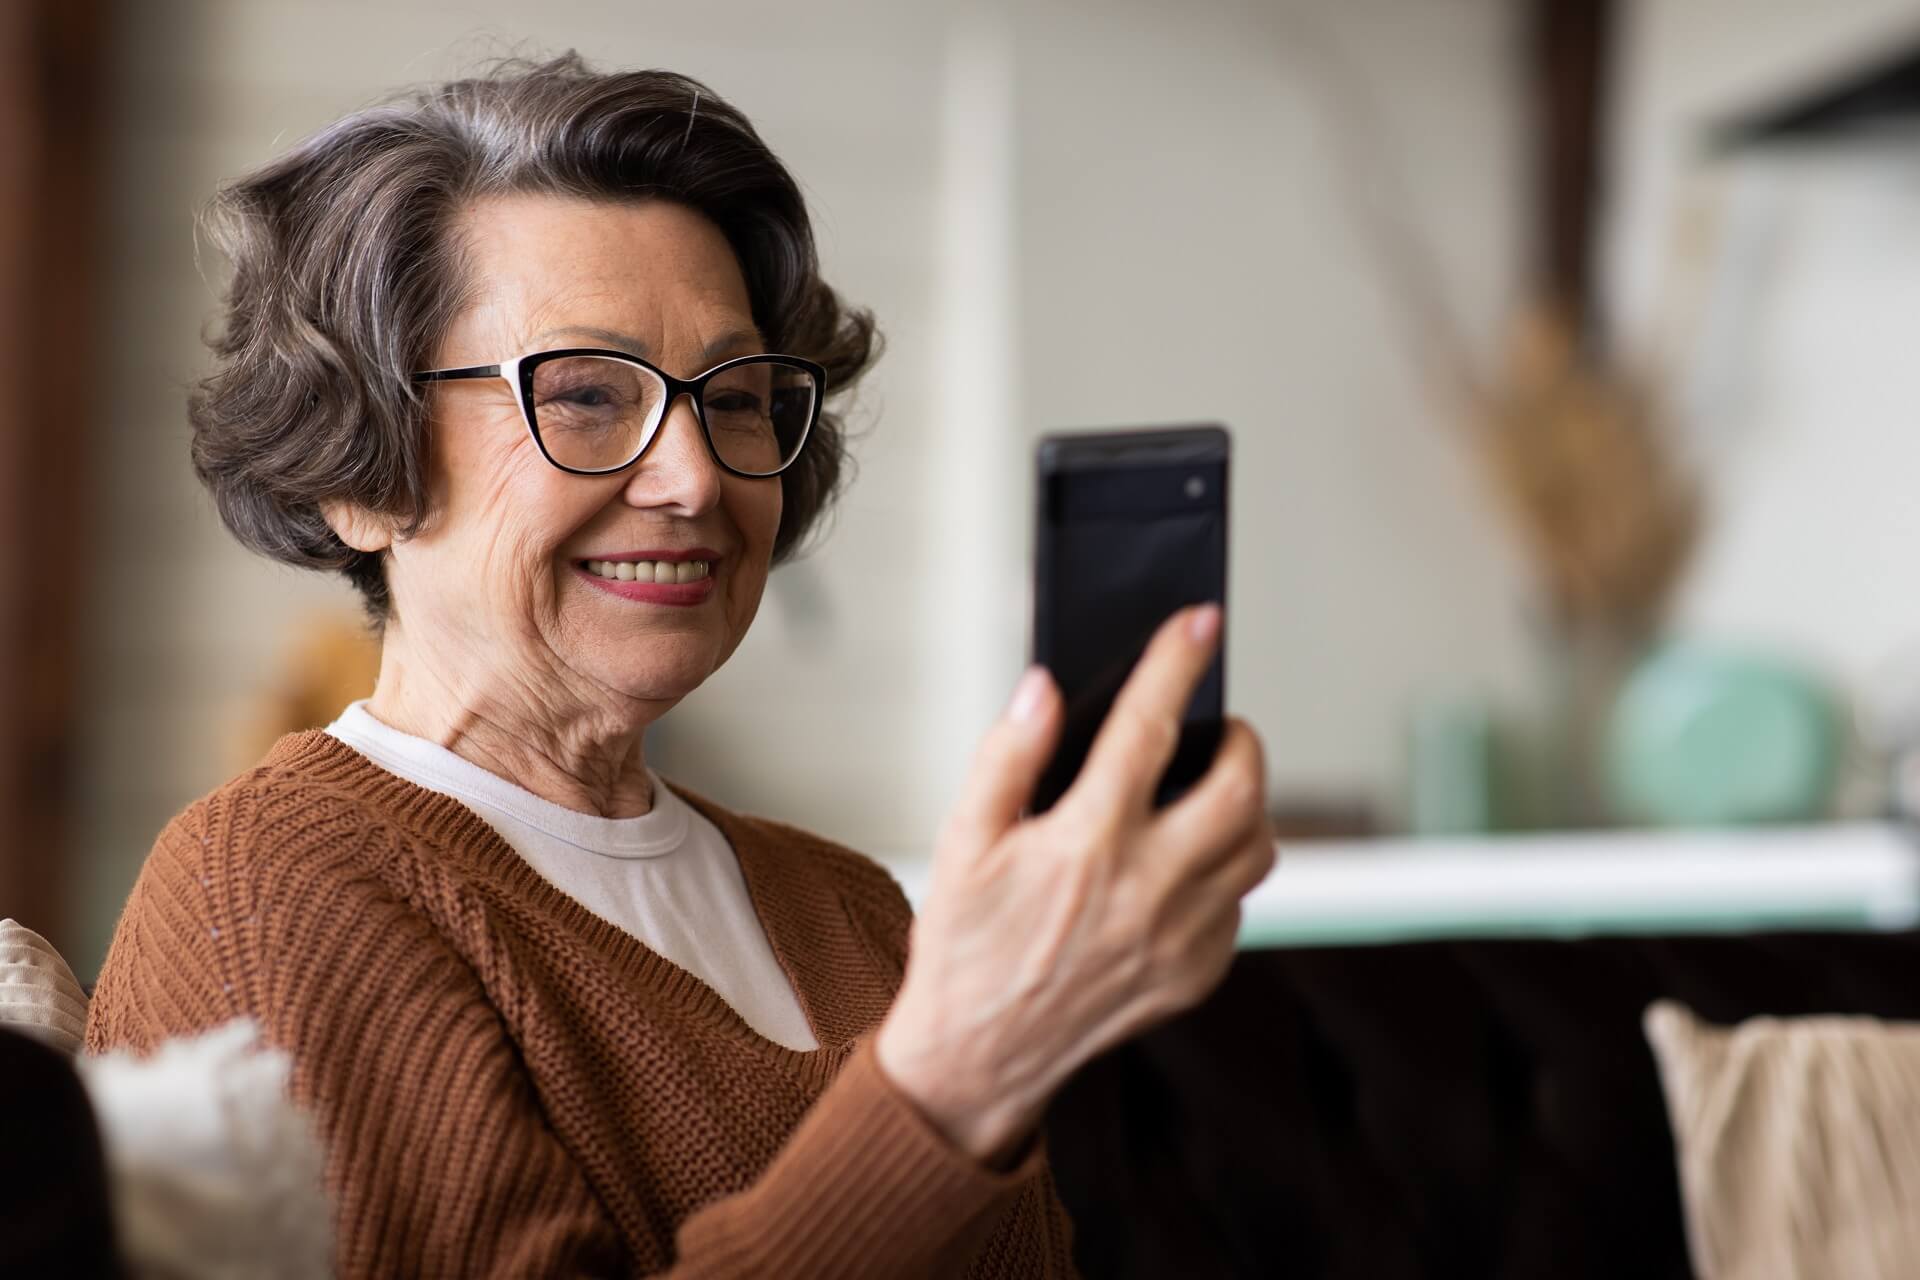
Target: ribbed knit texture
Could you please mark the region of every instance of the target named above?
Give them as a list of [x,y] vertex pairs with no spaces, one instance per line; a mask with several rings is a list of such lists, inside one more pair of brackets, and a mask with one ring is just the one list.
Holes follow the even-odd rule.
[[1011,1173],[993,1173],[950,1145],[885,1078],[870,1043],[903,974],[910,911],[895,882],[871,861],[804,833],[685,797],[720,828],[736,852],[756,910],[821,1046],[801,1053],[760,1038],[712,989],[547,884],[466,807],[386,772],[335,739],[317,731],[283,738],[261,765],[190,807],[161,833],[124,911],[91,1005],[88,1050],[140,1049],[247,1014],[294,1057],[293,1097],[312,1110],[326,1146],[341,1276],[1014,1277],[1071,1275],[1069,1226],[1038,1144]]
[[11,919],[0,919],[0,1027],[24,1033],[71,1057],[82,1045],[88,1000],[63,957],[40,935]]

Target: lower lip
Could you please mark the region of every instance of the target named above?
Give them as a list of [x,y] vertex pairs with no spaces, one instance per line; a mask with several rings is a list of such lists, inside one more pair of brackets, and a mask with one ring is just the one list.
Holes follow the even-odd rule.
[[604,578],[576,565],[573,572],[596,588],[626,600],[683,607],[697,605],[708,599],[714,590],[715,579],[711,570],[706,577],[687,583],[645,583]]

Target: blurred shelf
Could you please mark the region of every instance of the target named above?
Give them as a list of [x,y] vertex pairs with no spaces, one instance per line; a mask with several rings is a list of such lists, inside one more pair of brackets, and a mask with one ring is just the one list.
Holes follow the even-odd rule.
[[[1899,930],[1920,925],[1920,840],[1913,829],[1890,824],[1851,825],[1688,832],[1654,831],[1422,840],[1391,839],[1289,842],[1274,873],[1245,900],[1241,948],[1388,943],[1449,938],[1585,937],[1610,935]],[[926,886],[925,862],[908,860],[888,863],[917,907]]]

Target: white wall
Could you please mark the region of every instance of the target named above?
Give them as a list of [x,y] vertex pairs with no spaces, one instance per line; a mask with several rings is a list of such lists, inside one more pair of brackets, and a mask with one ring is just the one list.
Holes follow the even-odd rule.
[[1528,667],[1520,572],[1416,365],[1374,249],[1355,229],[1337,150],[1355,144],[1328,92],[1372,101],[1387,162],[1398,167],[1461,321],[1487,351],[1515,297],[1522,236],[1514,24],[1500,0],[1322,0],[1277,4],[1213,0],[1178,6],[1117,0],[1025,10],[1020,33],[1019,261],[1023,422],[1027,429],[1221,420],[1235,435],[1228,676],[1230,702],[1265,733],[1275,787],[1286,792],[1394,797],[1408,695],[1427,686],[1515,689]]
[[[1761,151],[1712,167],[1701,164],[1702,129],[1920,42],[1920,14],[1907,0],[1833,0],[1815,6],[1786,0],[1638,0],[1623,31],[1613,162],[1613,208],[1608,261],[1613,307],[1629,340],[1678,378],[1675,415],[1708,466],[1713,524],[1680,600],[1675,624],[1687,633],[1803,655],[1855,688],[1872,689],[1896,656],[1920,644],[1920,608],[1909,585],[1920,573],[1920,507],[1911,494],[1920,466],[1920,364],[1913,359],[1914,316],[1920,313],[1920,134],[1811,150]],[[1698,322],[1688,321],[1687,286],[1701,297]]]
[[1222,419],[1237,431],[1230,696],[1266,732],[1280,788],[1392,791],[1405,694],[1426,681],[1512,683],[1525,658],[1515,570],[1414,374],[1382,288],[1331,187],[1333,146],[1295,22],[1306,22],[1352,61],[1406,170],[1468,326],[1489,335],[1512,293],[1518,234],[1509,29],[1502,0],[1214,0],[962,8],[846,0],[796,7],[755,0],[720,5],[402,0],[305,3],[193,0],[123,7],[107,456],[106,562],[99,565],[87,822],[90,925],[98,950],[151,837],[172,811],[237,768],[231,739],[307,609],[347,603],[337,585],[255,561],[229,543],[186,471],[183,392],[204,361],[197,336],[215,302],[192,257],[191,214],[216,184],[389,87],[444,75],[532,36],[535,51],[574,45],[605,65],[668,65],[706,79],[746,110],[809,190],[831,280],[879,313],[891,344],[857,411],[860,476],[818,556],[777,574],[753,634],[727,669],[666,723],[658,758],[673,774],[729,800],[882,852],[923,849],[979,728],[993,716],[1021,662],[1030,439],[1048,427]]

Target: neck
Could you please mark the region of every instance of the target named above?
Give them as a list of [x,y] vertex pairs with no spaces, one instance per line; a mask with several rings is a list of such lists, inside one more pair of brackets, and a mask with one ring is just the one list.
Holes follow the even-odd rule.
[[384,639],[379,677],[366,709],[380,721],[403,732],[432,741],[481,768],[564,808],[610,818],[637,817],[650,811],[653,791],[644,765],[644,729],[667,709],[606,697],[596,712],[574,697],[564,680],[497,680],[458,664],[435,663],[409,645],[400,629],[390,626]]

